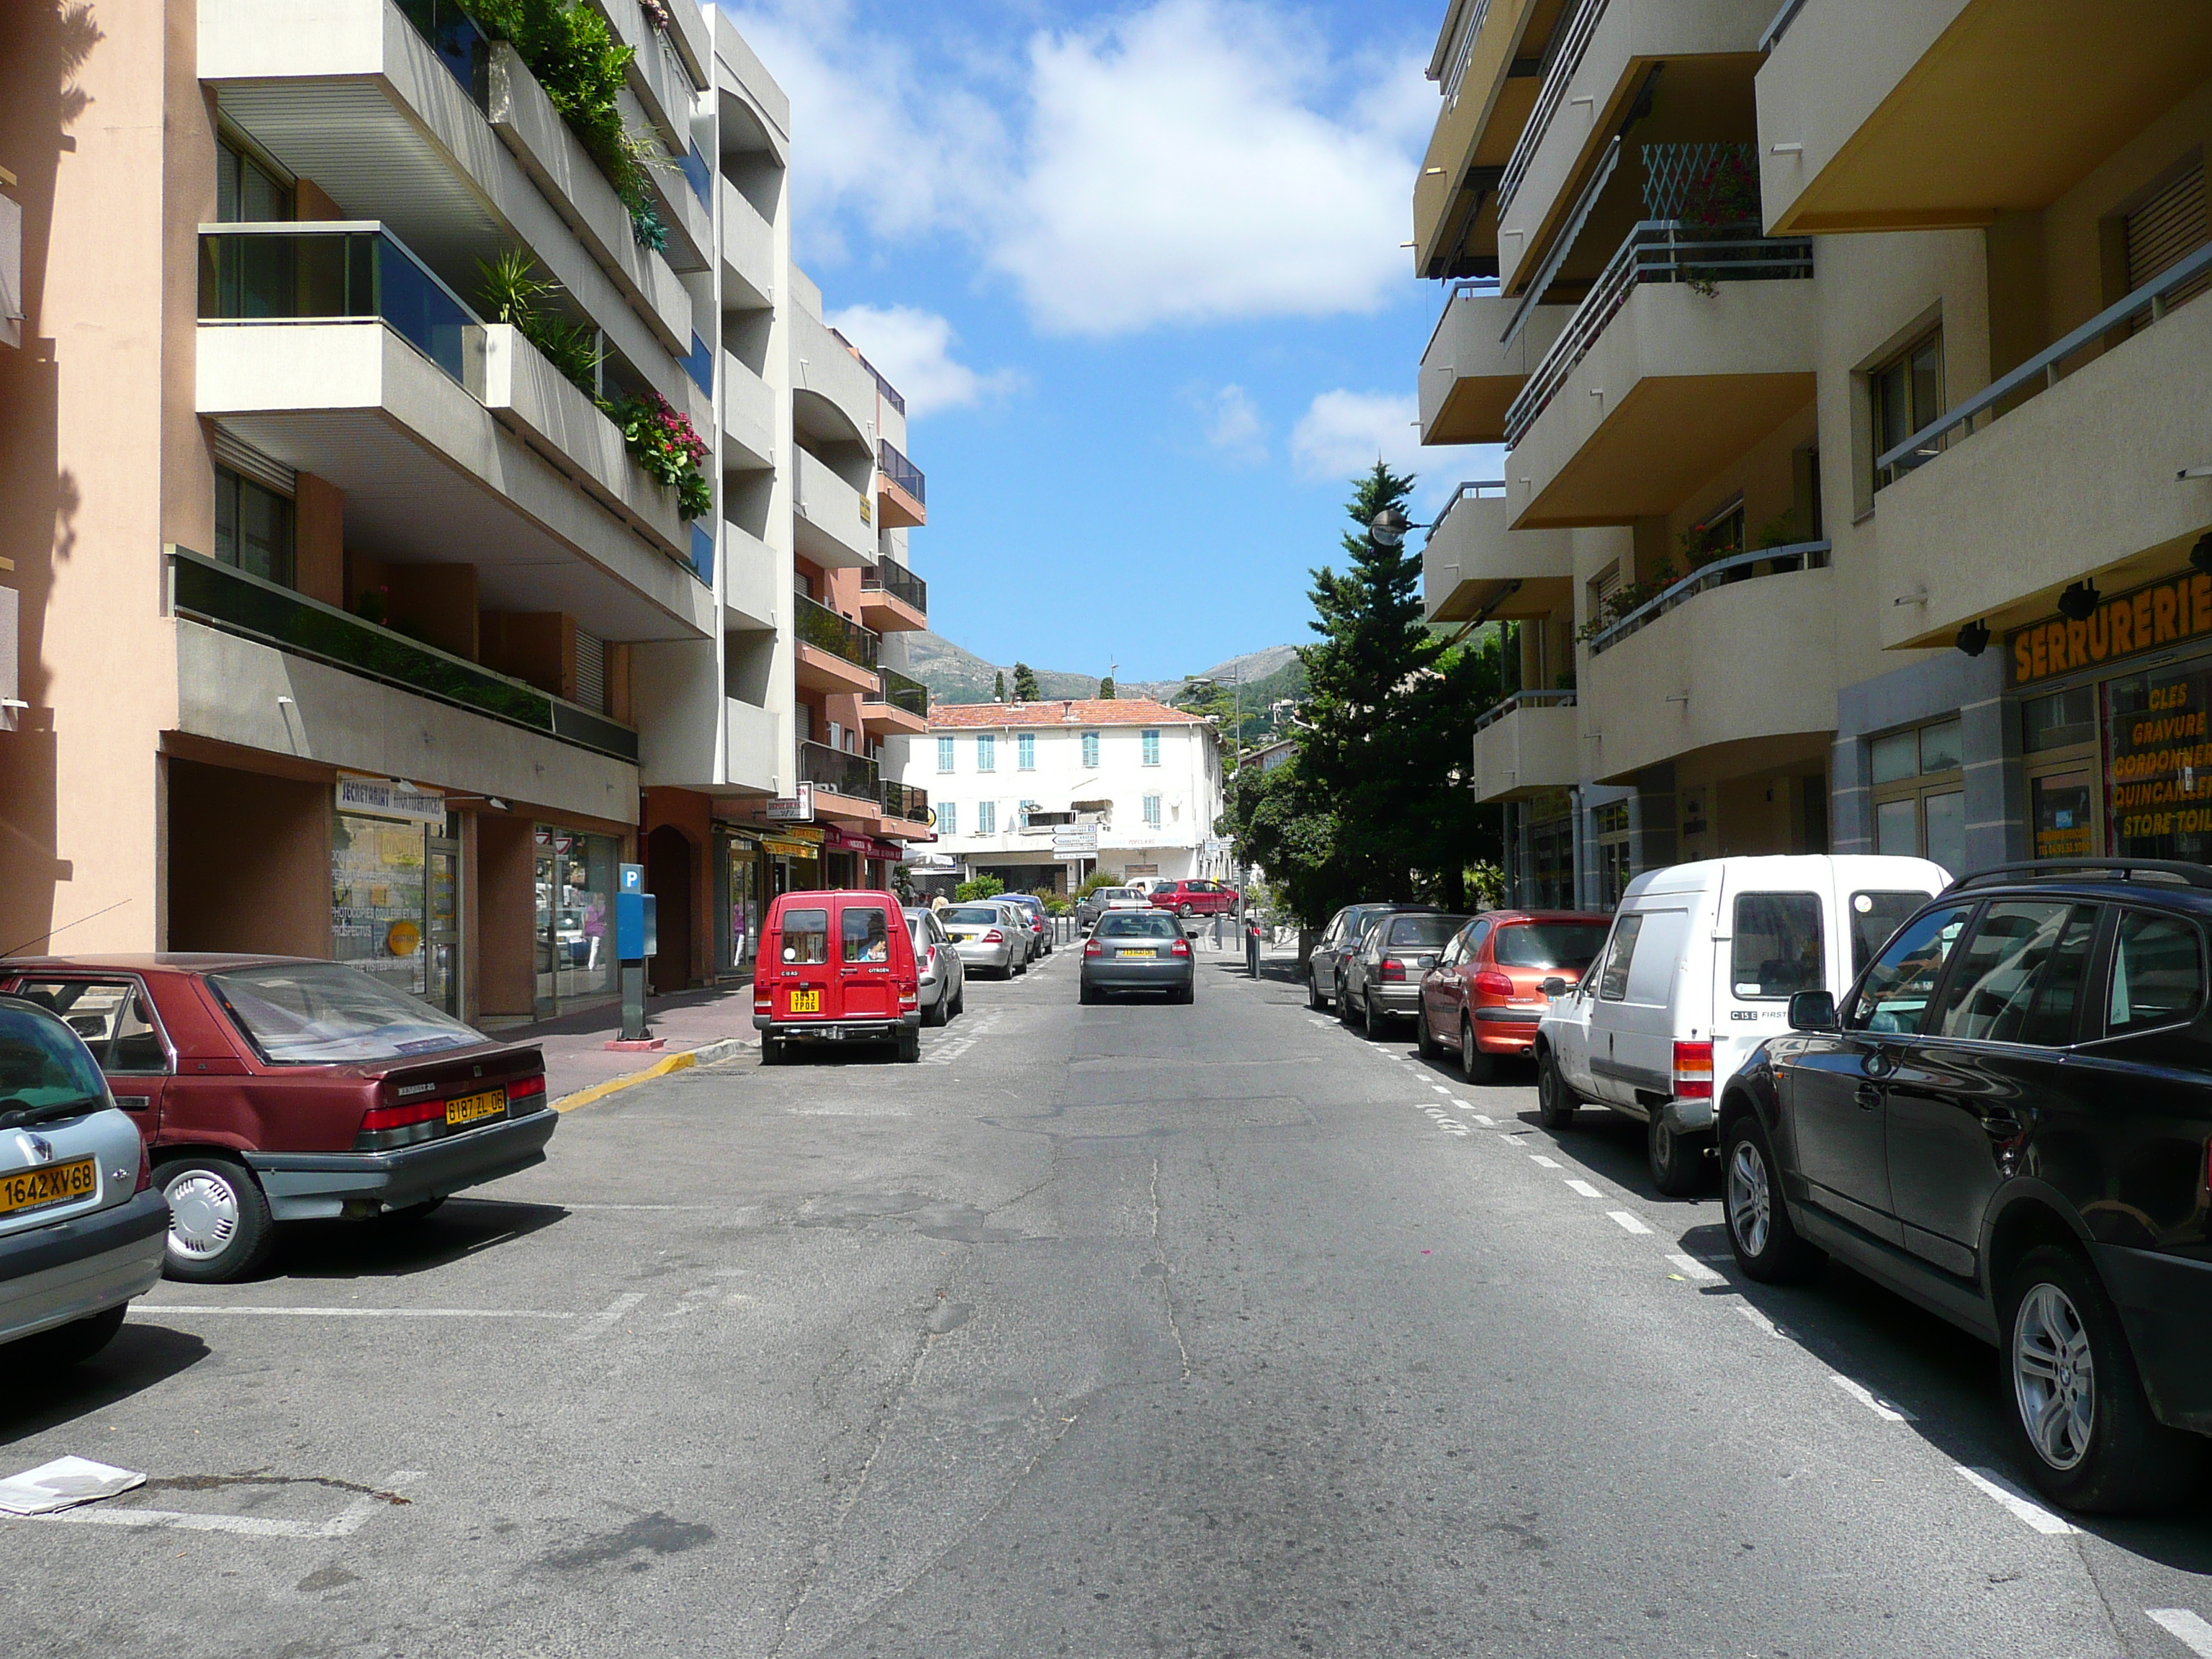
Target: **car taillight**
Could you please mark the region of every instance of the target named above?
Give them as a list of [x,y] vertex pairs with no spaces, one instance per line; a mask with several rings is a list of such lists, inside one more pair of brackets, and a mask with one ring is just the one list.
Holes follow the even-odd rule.
[[918,1006],[918,989],[910,989],[901,988],[899,1000],[902,1006]]
[[546,1079],[543,1073],[509,1081],[505,1089],[509,1111],[526,1107],[533,1109],[543,1103],[547,1091]]
[[1001,944],[1005,942],[1005,936],[998,928],[988,929],[982,936],[980,942],[991,945]]
[[1380,963],[1379,978],[1385,981],[1403,981],[1406,978],[1405,963],[1395,958],[1386,958]]
[[1699,1042],[1678,1042],[1674,1044],[1674,1091],[1677,1099],[1711,1099],[1713,1090],[1713,1045],[1710,1041]]
[[1085,942],[1083,953],[1087,957],[1097,957],[1103,954],[1103,947],[1098,940],[1093,939]]
[[153,1184],[153,1162],[149,1151],[141,1140],[141,1161],[136,1185],[134,1190],[135,1194],[143,1194],[149,1190]]
[[753,1006],[755,1012],[765,1014],[772,1012],[773,1002],[770,998],[756,996]]
[[1173,943],[1170,948],[1170,955],[1188,957],[1191,953],[1189,943],[1182,938],[1177,938]]
[[1516,987],[1509,975],[1493,969],[1478,973],[1474,979],[1474,988],[1480,994],[1511,999]]
[[359,1129],[362,1133],[375,1133],[443,1119],[447,1112],[447,1102],[434,1098],[400,1105],[373,1107],[365,1113]]

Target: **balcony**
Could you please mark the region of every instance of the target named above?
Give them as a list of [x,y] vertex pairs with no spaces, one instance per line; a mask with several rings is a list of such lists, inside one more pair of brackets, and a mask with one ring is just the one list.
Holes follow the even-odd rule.
[[805,689],[832,694],[870,694],[878,688],[878,638],[874,633],[799,592],[793,595],[796,684]]
[[1516,529],[1606,525],[1667,514],[1814,398],[1813,252],[1808,240],[1759,238],[1753,229],[1690,233],[1669,220],[1638,224],[1507,411],[1508,480]]
[[1869,4],[1864,0],[1809,0],[1776,16],[1769,55],[1757,77],[1763,198],[1771,228],[1789,232],[1913,230],[1987,225],[1999,210],[2044,209],[2212,74],[2212,36],[2201,6],[2181,4],[2106,8],[2035,0],[1930,0],[1917,5]]
[[1540,81],[1526,72],[1520,53],[1539,50],[1550,21],[1545,4],[1482,1],[1466,9],[1474,15],[1455,42],[1441,41],[1430,70],[1439,81],[1444,104],[1431,134],[1413,200],[1417,272],[1425,277],[1445,279],[1468,274],[1497,258],[1496,182],[1525,123]]
[[879,633],[920,630],[927,627],[927,583],[895,561],[885,556],[861,573],[860,609],[864,621]]
[[931,810],[927,793],[922,789],[887,781],[881,784],[879,798],[885,820],[881,834],[908,840],[928,838],[931,835]]
[[2109,593],[2181,567],[2212,514],[2212,480],[2197,475],[2212,459],[2212,417],[2203,392],[2212,368],[2212,306],[2198,297],[2166,310],[2164,300],[2212,271],[2212,246],[2201,249],[1876,460],[1903,473],[1875,495],[1882,645],[1893,648],[1949,646],[1961,625],[1978,620],[2000,631],[2052,613],[2058,591],[2079,578],[2092,577]]
[[859,443],[873,456],[878,438],[878,393],[874,374],[847,342],[803,304],[795,304],[789,309],[794,423],[802,431],[826,443]]
[[722,530],[725,631],[772,631],[776,628],[780,611],[792,590],[787,575],[781,573],[781,562],[764,542],[735,523],[725,520]]
[[851,350],[874,382],[880,398],[903,417],[907,411],[907,405],[902,395],[892,385],[842,331],[833,327],[830,331],[836,338]]
[[1530,690],[1514,694],[1484,714],[1476,725],[1473,744],[1474,793],[1479,802],[1522,799],[1546,791],[1569,787],[1581,781],[1580,734],[1576,692]]
[[1538,306],[1510,343],[1501,343],[1518,307],[1498,295],[1495,283],[1472,282],[1454,284],[1423,357],[1419,379],[1421,433],[1424,444],[1502,443],[1506,412],[1534,368],[1552,347],[1573,311],[1567,306]]
[[878,444],[878,522],[883,528],[911,528],[927,525],[925,475],[885,438]]
[[799,779],[815,787],[817,814],[836,818],[872,821],[881,813],[880,787],[876,763],[867,757],[810,741],[798,744]]
[[718,185],[722,208],[721,251],[724,265],[725,305],[732,309],[771,307],[775,302],[777,258],[775,232],[767,219],[735,185],[724,179]]
[[927,732],[928,692],[923,684],[896,671],[884,668],[879,670],[879,687],[864,699],[861,710],[862,723],[872,738],[893,734],[921,735]]
[[759,795],[775,796],[778,778],[789,775],[781,759],[787,722],[766,709],[738,698],[725,699],[726,739],[726,780],[731,786]]
[[857,568],[876,562],[878,539],[871,507],[863,493],[808,450],[796,452],[797,512],[794,521],[794,545],[799,554],[825,568]]
[[1510,505],[1503,482],[1463,483],[1430,530],[1423,552],[1423,588],[1426,620],[1433,623],[1538,618],[1572,605],[1573,566],[1571,532],[1563,530],[1515,531],[1510,527]]
[[775,466],[776,417],[775,394],[762,378],[731,352],[722,354],[720,423],[724,441],[722,462],[726,471],[766,470]]
[[[1825,542],[1737,555],[1703,567],[1593,638],[1580,677],[1587,774],[1603,782],[1626,781],[1644,768],[1702,751],[1723,775],[1824,757],[1836,720],[1835,592]],[[1788,650],[1747,648],[1778,640],[1790,642]]]

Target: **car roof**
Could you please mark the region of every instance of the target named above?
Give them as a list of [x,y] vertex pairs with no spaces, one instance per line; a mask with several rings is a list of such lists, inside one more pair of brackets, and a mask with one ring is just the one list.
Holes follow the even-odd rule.
[[326,962],[331,959],[258,953],[211,952],[157,952],[42,956],[0,959],[0,972],[127,972],[143,974],[203,974],[259,966]]
[[1608,913],[1592,911],[1501,908],[1481,912],[1477,919],[1488,919],[1501,926],[1529,922],[1556,922],[1609,926],[1612,917]]

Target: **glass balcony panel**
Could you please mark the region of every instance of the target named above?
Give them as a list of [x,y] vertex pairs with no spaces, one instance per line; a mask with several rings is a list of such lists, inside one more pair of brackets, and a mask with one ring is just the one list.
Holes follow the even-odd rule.
[[854,664],[872,669],[877,667],[879,642],[878,635],[802,594],[794,593],[794,635],[800,642],[811,645]]
[[880,591],[910,605],[918,611],[927,615],[927,583],[895,561],[884,556],[876,565],[863,570],[861,584],[863,589]]
[[866,757],[830,748],[826,744],[808,741],[799,744],[801,777],[818,788],[857,799],[877,800],[880,791],[877,765]]
[[489,40],[454,0],[398,0],[399,9],[431,48],[459,86],[480,108],[488,102]]
[[888,667],[879,670],[880,686],[878,701],[926,720],[928,713],[928,691],[923,684]]
[[379,318],[414,344],[458,382],[463,380],[465,331],[479,321],[398,239],[378,230],[302,230],[269,233],[209,232],[201,237],[200,316],[203,320],[249,322]]

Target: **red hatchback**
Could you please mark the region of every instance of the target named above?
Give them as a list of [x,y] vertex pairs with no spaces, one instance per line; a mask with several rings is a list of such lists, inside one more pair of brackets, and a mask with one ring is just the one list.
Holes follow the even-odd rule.
[[1153,907],[1172,910],[1183,918],[1235,915],[1240,900],[1237,890],[1225,884],[1206,880],[1163,881],[1148,896]]
[[1605,915],[1554,911],[1496,910],[1479,915],[1451,941],[1422,982],[1419,1041],[1423,1054],[1435,1059],[1449,1048],[1458,1054],[1463,1075],[1470,1084],[1491,1081],[1499,1058],[1526,1058],[1531,1054],[1539,1021],[1550,1003],[1540,988],[1547,977],[1578,979],[1602,948],[1612,922]]
[[538,1164],[559,1120],[547,1107],[543,1055],[534,1045],[500,1043],[359,969],[339,963],[257,955],[173,955],[27,958],[0,963],[0,990],[50,1007],[83,1039],[100,1062],[117,1104],[137,1121],[171,1210],[165,1270],[170,1278],[219,1282],[252,1273],[272,1248],[277,1221],[426,1214],[450,1194]]
[[763,1065],[787,1062],[793,1043],[804,1042],[890,1041],[899,1061],[920,1060],[920,975],[899,899],[886,891],[821,890],[786,893],[773,899],[765,924],[754,990],[753,1025],[761,1032]]

